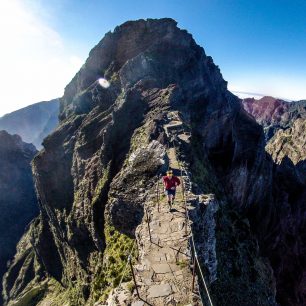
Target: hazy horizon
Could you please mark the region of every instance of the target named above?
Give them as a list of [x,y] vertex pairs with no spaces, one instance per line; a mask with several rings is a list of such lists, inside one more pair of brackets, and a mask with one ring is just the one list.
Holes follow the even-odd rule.
[[192,34],[198,44],[204,47],[206,53],[213,57],[214,61],[220,68],[224,78],[228,83],[229,91],[245,93],[258,93],[258,95],[269,95],[289,100],[297,100],[306,99],[306,76],[304,72],[306,68],[304,57],[306,53],[306,30],[303,25],[306,15],[306,1],[295,1],[293,5],[288,1],[259,1],[255,3],[239,1],[232,3],[225,1],[195,1],[183,2],[171,0],[165,3],[161,0],[151,3],[135,0],[133,2],[117,1],[110,2],[94,0],[89,2],[67,0],[63,1],[4,0],[0,2],[1,25],[0,29],[2,36],[3,44],[7,48],[2,48],[0,60],[1,65],[0,78],[2,86],[0,116],[19,109],[28,105],[62,96],[65,87],[86,60],[89,52],[102,38],[104,34],[125,21],[146,18],[170,17],[178,21],[178,26]]

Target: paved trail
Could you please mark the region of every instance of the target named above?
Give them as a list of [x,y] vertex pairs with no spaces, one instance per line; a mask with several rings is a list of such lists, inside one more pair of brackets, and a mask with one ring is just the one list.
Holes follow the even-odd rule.
[[[163,193],[163,188],[161,180],[159,183],[160,196],[159,207],[157,203],[157,197],[154,197],[145,204],[145,216],[136,230],[137,246],[139,254],[138,259],[133,259],[133,269],[135,276],[140,299],[137,297],[135,289],[133,292],[133,302],[129,304],[127,290],[120,290],[115,295],[114,302],[110,302],[106,305],[122,305],[141,306],[146,305],[159,306],[172,305],[189,306],[193,305],[198,306],[202,306],[201,300],[195,292],[198,292],[197,277],[195,275],[195,283],[194,292],[192,292],[193,277],[192,266],[191,251],[189,243],[191,230],[190,224],[186,224],[186,218],[182,184],[178,188],[175,203],[170,212],[166,197]],[[169,116],[169,123],[163,127],[169,140],[175,135],[183,141],[188,142],[189,138],[182,127],[182,123],[176,113],[171,113]],[[176,155],[175,149],[171,146],[167,151],[170,167],[176,176],[182,181],[180,174],[180,167]],[[152,190],[152,196],[156,191]],[[190,205],[187,209],[193,209]],[[149,220],[149,229],[148,224],[147,220]]]

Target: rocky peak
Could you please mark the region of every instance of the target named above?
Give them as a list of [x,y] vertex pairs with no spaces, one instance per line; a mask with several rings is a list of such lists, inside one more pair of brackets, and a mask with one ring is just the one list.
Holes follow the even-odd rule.
[[[194,84],[189,84],[191,73],[198,74],[202,82],[209,82],[209,86],[216,86],[225,89],[227,84],[222,78],[219,70],[213,63],[212,59],[206,56],[203,49],[196,44],[192,37],[187,31],[179,29],[175,21],[168,18],[131,21],[127,22],[115,28],[114,32],[109,32],[91,51],[88,58],[83,66],[70,83],[66,86],[61,105],[61,119],[65,118],[71,113],[71,109],[79,113],[86,112],[99,104],[99,100],[94,98],[101,90],[97,89],[99,78],[104,78],[111,82],[111,92],[118,95],[118,86],[130,86],[141,80],[151,79],[163,86],[170,83],[179,83],[184,88],[193,89]],[[91,105],[80,105],[80,100],[88,97]],[[202,63],[196,70],[189,69],[197,65],[199,59]],[[87,94],[85,98],[82,94],[85,90]],[[91,96],[87,97],[90,89]],[[119,73],[121,84],[119,84]]]

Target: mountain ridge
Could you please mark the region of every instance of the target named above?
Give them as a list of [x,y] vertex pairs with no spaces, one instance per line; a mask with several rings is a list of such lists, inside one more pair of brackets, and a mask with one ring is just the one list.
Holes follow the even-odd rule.
[[[239,99],[228,91],[220,70],[187,31],[179,29],[175,21],[169,18],[132,21],[125,23],[106,35],[92,51],[83,67],[66,87],[60,108],[60,126],[43,141],[44,148],[34,159],[33,172],[40,205],[40,215],[32,224],[20,243],[4,280],[5,299],[7,304],[30,302],[40,305],[44,303],[88,305],[104,305],[110,292],[117,287],[123,277],[123,268],[127,262],[127,251],[132,241],[136,241],[139,253],[143,251],[137,231],[145,221],[144,204],[151,201],[159,177],[169,165],[170,155],[165,148],[176,148],[178,159],[185,164],[192,179],[190,193],[195,195],[193,201],[198,213],[193,225],[201,264],[207,270],[208,284],[213,300],[227,306],[229,300],[235,305],[302,305],[305,301],[302,282],[304,270],[305,240],[293,240],[292,236],[303,237],[305,186],[298,178],[291,163],[276,165],[265,149],[264,131],[243,108]],[[184,137],[180,138],[170,134],[164,128],[174,112],[181,118]],[[200,199],[212,193],[216,198],[218,209],[205,209]],[[101,87],[98,78],[106,78],[111,83],[108,88]],[[134,303],[139,301],[133,288],[130,297]],[[128,284],[130,277],[123,280]],[[34,266],[26,263],[35,262]]]

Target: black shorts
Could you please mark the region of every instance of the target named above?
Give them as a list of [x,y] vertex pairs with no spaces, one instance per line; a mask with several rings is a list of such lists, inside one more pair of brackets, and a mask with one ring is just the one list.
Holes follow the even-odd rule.
[[174,197],[176,193],[176,190],[174,189],[166,189],[165,193],[166,193],[167,196],[172,195]]

